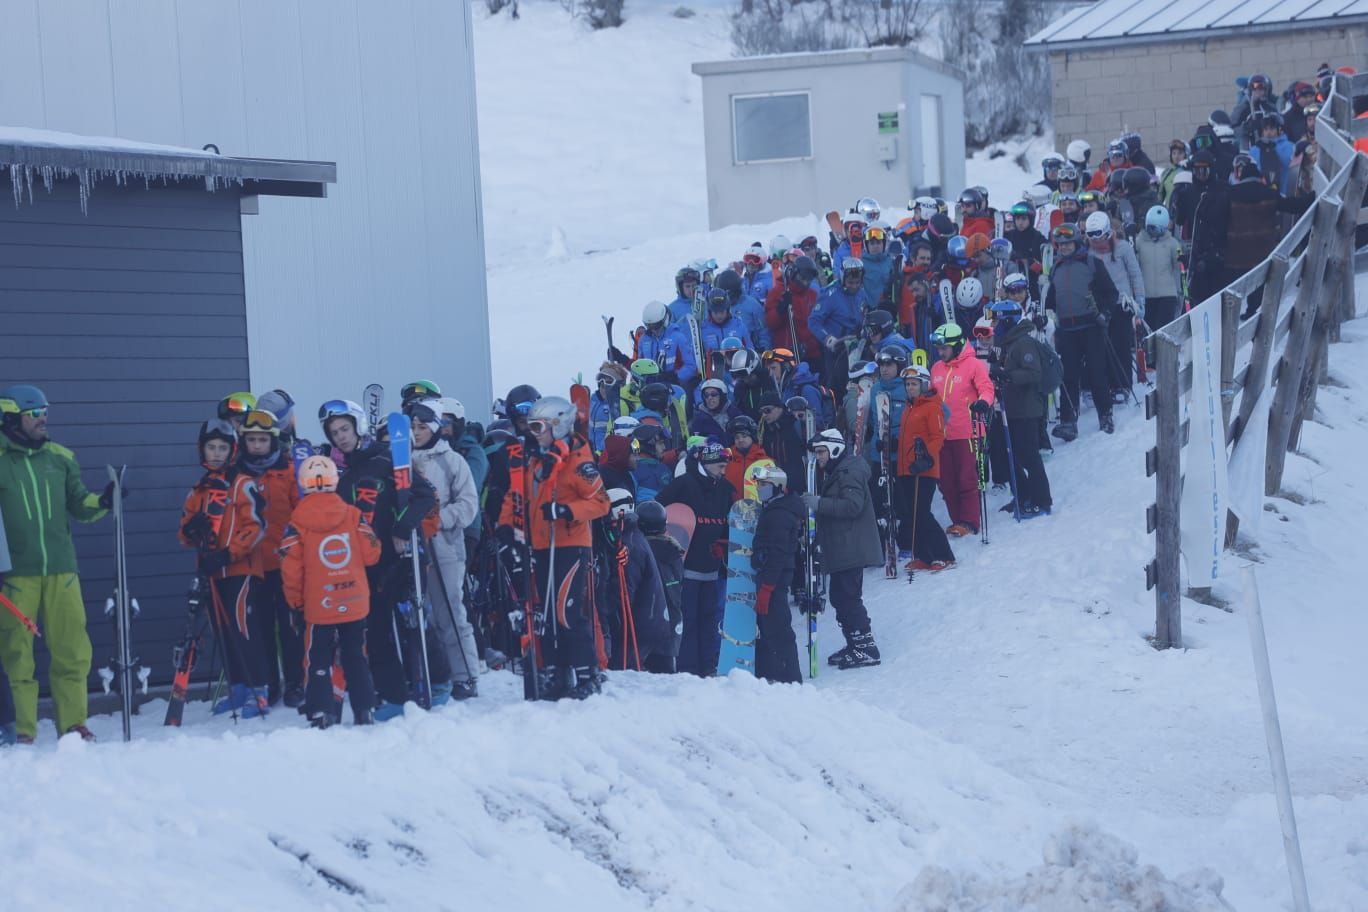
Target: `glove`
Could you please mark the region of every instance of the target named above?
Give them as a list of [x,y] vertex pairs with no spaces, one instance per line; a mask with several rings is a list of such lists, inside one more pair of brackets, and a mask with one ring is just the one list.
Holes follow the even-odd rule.
[[971,403],[970,408],[971,413],[982,416],[991,413],[992,406],[984,400],[980,399]]
[[780,297],[778,308],[781,313],[788,313],[792,304],[792,296],[791,292],[786,292]]
[[1035,326],[1037,331],[1041,332],[1045,332],[1048,325],[1048,318],[1044,315],[1036,313],[1030,319]]
[[1009,375],[1005,368],[995,363],[990,369],[990,379],[997,385],[1005,385],[1009,383]]
[[1107,314],[1099,312],[1096,318],[1096,322],[1099,327],[1106,328],[1109,322],[1109,318]]
[[769,604],[775,588],[774,584],[765,584],[758,588],[754,609],[757,616],[767,615],[769,608]]
[[548,521],[563,520],[568,522],[573,521],[574,517],[572,511],[567,505],[553,502],[542,505],[541,511],[544,519]]
[[833,335],[828,335],[824,341],[824,345],[828,351],[835,352],[839,345],[839,338]]
[[500,546],[504,548],[511,548],[515,543],[517,538],[516,531],[511,525],[501,524],[495,528],[495,537]]
[[629,366],[632,360],[614,345],[608,351],[611,360],[617,363],[623,364],[625,366]]
[[1032,261],[1028,267],[1028,271],[1032,274],[1040,275],[1043,271],[1043,265],[1038,261]]
[[216,572],[228,566],[232,560],[230,551],[226,548],[201,551],[198,560],[198,569],[200,573],[208,574]]
[[804,504],[807,510],[815,512],[818,508],[820,500],[820,496],[813,493],[803,493],[801,496]]
[[1119,303],[1121,310],[1133,316],[1136,312],[1136,301],[1129,295],[1124,294],[1120,296]]
[[619,567],[625,569],[629,562],[629,551],[625,544],[619,543],[619,547],[615,555]]
[[182,528],[182,532],[188,540],[197,546],[203,547],[211,543],[210,539],[212,535],[212,524],[208,516],[203,513],[197,513],[186,521]]
[[[106,486],[99,498],[99,506],[106,510],[112,509],[116,482],[110,481]],[[131,493],[131,489],[125,486],[121,490],[121,497],[126,500]]]
[[719,539],[710,544],[710,555],[715,559],[721,561],[725,561],[727,554],[727,541]]

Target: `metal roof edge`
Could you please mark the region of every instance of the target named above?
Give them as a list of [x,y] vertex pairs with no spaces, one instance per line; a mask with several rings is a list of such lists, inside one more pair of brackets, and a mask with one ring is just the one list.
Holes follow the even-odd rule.
[[51,168],[67,172],[186,179],[214,179],[233,182],[251,182],[257,186],[313,185],[320,187],[337,180],[336,162],[282,160],[191,154],[136,149],[92,148],[0,141],[0,167],[15,166],[40,169]]
[[923,67],[960,80],[964,79],[964,70],[908,47],[877,47],[873,48],[857,48],[817,52],[801,52],[731,58],[726,60],[694,62],[690,71],[701,77],[733,73],[832,66],[845,66],[869,63],[911,62]]
[[1022,44],[1029,52],[1059,52],[1077,50],[1095,50],[1122,46],[1222,39],[1246,35],[1307,30],[1315,28],[1340,27],[1368,24],[1368,14],[1352,14],[1352,15],[1303,20],[1247,24],[1217,28],[1192,29],[1183,31],[1150,33],[1100,38],[1088,38],[1054,42],[1029,39]]

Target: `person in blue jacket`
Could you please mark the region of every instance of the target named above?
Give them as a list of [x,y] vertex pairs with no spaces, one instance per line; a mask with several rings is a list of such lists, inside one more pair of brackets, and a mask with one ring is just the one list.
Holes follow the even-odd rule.
[[795,397],[801,397],[815,409],[815,417],[818,430],[831,426],[834,419],[830,398],[823,394],[819,380],[806,362],[798,361],[792,352],[786,349],[776,349],[765,353],[762,359],[773,380],[781,402],[785,402]]
[[909,360],[916,347],[915,343],[896,332],[894,317],[885,310],[875,309],[869,311],[866,316],[864,327],[867,340],[867,355],[869,360],[877,360],[878,353],[887,347],[896,345],[905,349]]
[[688,338],[684,322],[670,322],[667,306],[657,300],[646,305],[643,311],[643,325],[635,335],[635,345],[634,358],[651,358],[661,367],[661,380],[687,384],[697,375],[698,369],[692,349],[692,340]]
[[[738,287],[745,294],[762,302],[773,284],[773,278],[763,246],[757,241],[749,247],[743,256],[743,268],[744,274],[737,277],[741,280]],[[718,274],[717,279],[721,279],[723,274],[732,270],[727,270]]]
[[595,454],[603,452],[605,439],[612,433],[613,420],[623,415],[619,392],[628,379],[628,370],[617,363],[608,361],[601,366],[596,378],[596,389],[590,398],[589,436],[591,446]]
[[842,389],[846,386],[848,367],[845,340],[859,335],[865,314],[870,305],[863,287],[864,269],[862,261],[854,257],[847,257],[844,263],[840,281],[827,286],[819,296],[808,320],[809,330],[825,348],[823,372],[827,388]]
[[863,248],[860,258],[865,270],[864,286],[871,307],[879,307],[883,301],[892,276],[893,261],[887,250],[888,231],[883,225],[871,225],[865,232]]
[[669,449],[667,435],[660,426],[644,425],[633,431],[633,437],[640,447],[637,463],[632,472],[637,488],[637,502],[641,503],[652,500],[674,477],[674,468],[665,461]]
[[725,290],[728,294],[732,314],[739,318],[745,325],[754,348],[758,350],[768,349],[771,344],[771,336],[765,320],[764,308],[760,301],[749,294],[743,292],[743,278],[731,270],[724,270],[716,276],[714,288]]
[[863,248],[864,236],[868,223],[865,217],[858,213],[849,213],[843,217],[843,227],[847,236],[832,255],[832,261],[833,269],[836,275],[844,275],[846,261],[851,258],[860,259],[863,254]]
[[743,321],[732,313],[731,294],[720,286],[715,286],[709,293],[707,320],[700,329],[705,358],[714,351],[724,350],[724,340],[731,336],[741,341],[744,348],[755,348],[749,332]]
[[[889,444],[890,476],[896,476],[899,451],[898,438],[903,410],[907,404],[906,385],[900,375],[909,362],[907,350],[899,345],[889,345],[879,351],[876,357],[877,375],[870,392],[871,416],[875,414],[873,405],[881,394],[887,394],[890,401]],[[871,463],[870,486],[881,534],[896,534],[896,516],[887,514],[888,499],[881,471],[881,456],[884,445],[878,420],[869,419],[869,445],[865,447],[865,453]],[[894,483],[891,477],[886,480],[887,485]]]
[[675,322],[679,321],[691,314],[694,295],[700,286],[701,276],[698,270],[691,266],[686,266],[679,269],[675,276],[675,284],[677,296],[668,306],[670,321]]
[[[1284,124],[1282,116],[1275,112],[1267,112],[1261,116],[1259,126],[1259,136],[1257,142],[1250,146],[1249,153],[1259,167],[1260,173],[1266,175],[1276,171],[1277,175],[1277,183],[1273,188],[1282,196],[1290,196],[1293,188],[1289,179],[1291,163],[1295,153],[1295,144],[1284,134]],[[1279,162],[1277,166],[1264,156],[1273,156]],[[1265,160],[1268,164],[1265,168]]]
[[696,395],[698,400],[689,423],[689,432],[691,436],[710,437],[720,441],[725,439],[725,427],[731,419],[742,413],[732,402],[729,389],[726,383],[718,377],[701,382]]

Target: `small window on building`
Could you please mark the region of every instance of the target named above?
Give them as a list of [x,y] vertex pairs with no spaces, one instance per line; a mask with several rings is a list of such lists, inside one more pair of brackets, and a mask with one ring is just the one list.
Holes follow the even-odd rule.
[[776,94],[733,96],[733,122],[734,160],[736,164],[779,161],[810,158],[812,154],[809,94],[805,92]]

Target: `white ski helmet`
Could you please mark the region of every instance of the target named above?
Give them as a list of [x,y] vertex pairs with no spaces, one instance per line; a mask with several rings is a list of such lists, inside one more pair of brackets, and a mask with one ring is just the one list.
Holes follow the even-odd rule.
[[983,298],[983,287],[981,281],[971,276],[961,280],[955,291],[956,305],[963,309],[974,309],[979,306]]
[[615,518],[621,518],[626,515],[634,512],[634,497],[631,491],[623,488],[609,488],[606,493],[610,501],[610,513]]
[[728,397],[728,389],[725,382],[716,378],[711,378],[700,383],[699,394],[701,400],[702,393],[707,390],[716,390],[722,395],[724,403]]
[[1023,194],[1023,199],[1031,204],[1038,209],[1050,203],[1052,192],[1048,186],[1042,183],[1038,183],[1029,187]]
[[563,440],[571,436],[576,418],[576,407],[566,399],[558,396],[547,396],[539,399],[533,404],[528,414],[529,423],[540,420],[548,423],[553,439]]
[[466,412],[462,402],[452,397],[440,397],[435,400],[438,406],[439,411],[442,416],[449,416],[457,420],[464,420],[466,416]]
[[1025,275],[1021,273],[1015,272],[1005,276],[1003,280],[1003,288],[1008,291],[1016,289],[1029,288],[1029,281]]
[[762,502],[766,502],[787,489],[788,483],[787,473],[776,465],[760,465],[753,470],[752,478],[755,483],[757,496]]
[[826,448],[833,459],[838,459],[847,447],[843,437],[839,431],[833,428],[829,428],[820,432],[808,442],[808,449],[814,451],[818,448]]
[[365,436],[368,432],[368,425],[365,413],[361,406],[350,400],[333,399],[323,403],[319,410],[318,415],[325,436],[331,441],[327,431],[329,423],[335,418],[350,418],[353,423],[354,431],[357,436]]
[[770,252],[771,258],[780,258],[790,250],[793,246],[790,240],[784,235],[776,235],[770,241]]
[[913,205],[909,207],[915,210],[917,218],[923,221],[928,221],[939,211],[937,205],[935,198],[927,196],[922,196],[913,200]]
[[1106,212],[1098,211],[1087,216],[1084,228],[1087,235],[1094,238],[1110,237],[1112,233],[1112,226],[1110,217]]
[[668,322],[668,308],[664,303],[657,300],[653,300],[646,305],[643,309],[642,319],[645,326],[650,327],[661,325]]
[[848,232],[851,225],[858,225],[862,231],[868,223],[868,219],[863,213],[853,212],[845,215],[842,220],[842,225],[846,227]]
[[1082,139],[1075,139],[1069,143],[1066,149],[1066,154],[1070,162],[1081,168],[1087,165],[1091,152],[1091,147],[1089,143]]
[[626,437],[630,437],[641,424],[639,420],[630,416],[621,416],[613,420],[612,431],[614,436]]

